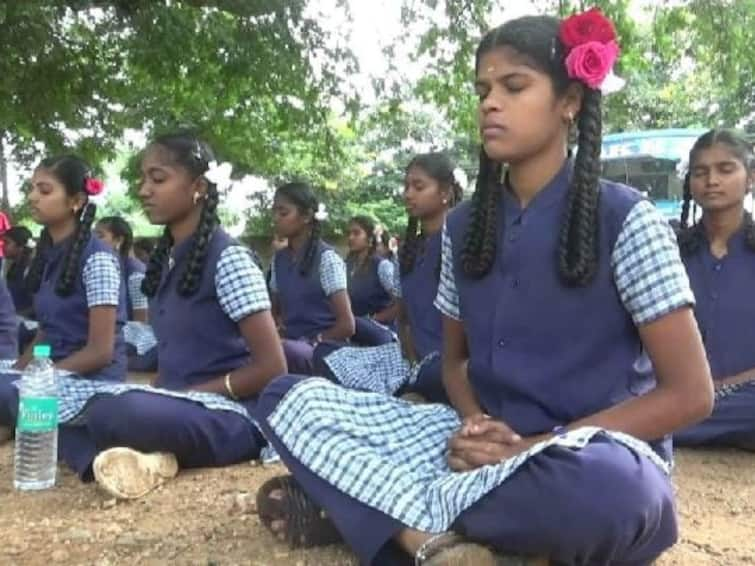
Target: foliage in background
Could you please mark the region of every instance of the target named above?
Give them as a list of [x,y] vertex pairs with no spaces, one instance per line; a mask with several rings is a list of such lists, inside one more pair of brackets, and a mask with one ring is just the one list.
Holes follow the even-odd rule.
[[[617,73],[627,80],[627,88],[605,99],[606,132],[675,127],[735,126],[755,111],[755,0],[693,0],[685,2],[643,2],[624,0],[567,1],[544,0],[538,3],[542,13],[567,15],[590,6],[598,6],[615,21],[622,50]],[[407,24],[425,18],[427,30],[421,39],[417,55],[425,64],[427,71],[415,88],[420,98],[441,108],[458,130],[473,139],[477,136],[475,118],[476,101],[472,87],[474,50],[483,33],[500,22],[489,20],[499,3],[489,0],[425,0],[421,2],[406,0],[403,20]]]
[[[101,205],[102,214],[122,213],[135,223],[137,233],[153,233],[134,198],[137,178],[135,148],[123,144],[124,132],[134,128],[150,135],[179,127],[190,127],[214,145],[221,159],[233,162],[236,178],[250,173],[267,181],[268,189],[255,191],[248,200],[249,210],[221,208],[223,220],[230,223],[250,213],[246,237],[270,235],[271,226],[269,208],[274,186],[292,179],[309,179],[330,211],[325,233],[334,238],[343,234],[348,217],[367,213],[394,232],[402,232],[406,216],[400,199],[405,166],[416,152],[447,150],[473,184],[477,161],[476,100],[472,88],[474,51],[482,34],[496,23],[490,14],[506,14],[506,6],[492,0],[405,0],[402,15],[407,32],[384,51],[388,61],[408,45],[422,73],[411,77],[396,63],[384,77],[372,77],[377,103],[365,109],[348,85],[357,63],[339,32],[326,33],[320,24],[328,14],[313,14],[305,0],[52,0],[48,2],[0,2],[0,166],[5,156],[28,166],[46,153],[73,149],[104,169],[99,172],[125,183]],[[691,0],[687,1],[597,0],[593,2],[542,0],[537,4],[540,12],[566,15],[589,5],[599,5],[616,23],[623,51],[617,73],[628,80],[626,89],[606,99],[606,131],[738,124],[755,110],[755,0]],[[338,8],[347,12],[346,0]],[[15,215],[24,218],[23,207]]]
[[[0,93],[0,141],[13,150],[13,160],[28,165],[38,160],[41,154],[74,150],[96,164],[113,157],[126,127],[155,133],[188,125],[208,140],[223,158],[234,162],[237,171],[273,175],[282,170],[284,160],[303,155],[317,163],[337,162],[340,152],[328,125],[331,99],[343,98],[337,68],[347,73],[356,69],[352,55],[322,31],[317,21],[305,15],[305,0],[57,0],[48,2],[5,2],[0,5]],[[346,106],[352,109],[355,101],[347,98]]]

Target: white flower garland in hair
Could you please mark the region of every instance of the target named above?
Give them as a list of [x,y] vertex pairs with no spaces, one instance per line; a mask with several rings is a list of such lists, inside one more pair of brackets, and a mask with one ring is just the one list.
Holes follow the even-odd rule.
[[314,215],[315,219],[320,222],[327,220],[328,216],[329,216],[324,203],[319,203],[317,210]]
[[217,161],[213,161],[208,164],[208,169],[204,174],[205,178],[216,186],[218,190],[222,191],[231,186],[232,182],[231,176],[232,170],[232,166],[229,162],[219,163]]

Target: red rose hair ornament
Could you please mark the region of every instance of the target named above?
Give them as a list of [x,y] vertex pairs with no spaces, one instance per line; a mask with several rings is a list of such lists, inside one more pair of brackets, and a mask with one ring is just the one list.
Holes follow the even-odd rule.
[[620,90],[625,82],[613,74],[613,67],[620,53],[614,25],[598,8],[592,8],[586,12],[572,16],[562,22],[558,35],[566,50],[565,64],[569,77],[582,83],[592,89],[600,89],[606,94]]
[[96,196],[100,194],[104,189],[104,183],[99,179],[91,177],[87,177],[85,180],[84,187],[85,192],[90,196]]

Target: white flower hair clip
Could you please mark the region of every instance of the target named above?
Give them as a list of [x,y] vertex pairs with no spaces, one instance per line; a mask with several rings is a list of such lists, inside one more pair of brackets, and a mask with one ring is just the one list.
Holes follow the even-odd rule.
[[611,70],[606,77],[600,87],[602,95],[606,96],[617,93],[623,89],[626,84],[626,80],[618,76]]
[[232,166],[228,161],[220,164],[216,161],[213,161],[208,164],[208,170],[204,173],[204,177],[221,191],[231,186],[232,182],[231,176],[232,170]]
[[319,203],[317,210],[314,215],[314,218],[319,222],[325,221],[329,216],[324,203]]

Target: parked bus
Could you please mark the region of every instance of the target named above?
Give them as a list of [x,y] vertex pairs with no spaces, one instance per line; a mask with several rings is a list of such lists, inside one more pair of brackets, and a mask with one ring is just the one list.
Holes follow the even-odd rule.
[[703,129],[662,129],[604,135],[601,157],[603,168],[602,176],[613,181],[624,183],[644,192],[651,198],[668,219],[678,219],[681,212],[682,190],[682,181],[689,152],[696,139],[707,131]]

